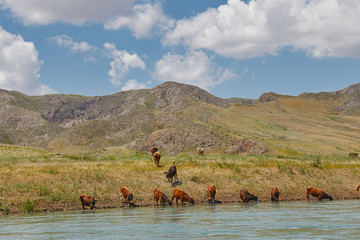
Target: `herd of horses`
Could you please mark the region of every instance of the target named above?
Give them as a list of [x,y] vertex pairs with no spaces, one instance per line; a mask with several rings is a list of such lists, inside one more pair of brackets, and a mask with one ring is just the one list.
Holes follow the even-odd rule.
[[[185,192],[175,187],[173,190],[173,195],[170,200],[165,194],[165,193],[158,189],[153,189],[153,195],[154,205],[167,205],[171,206],[175,198],[177,206],[180,199],[181,207],[186,201],[190,204],[195,204],[195,200]],[[333,200],[332,196],[331,196],[323,191],[310,186],[306,189],[306,195],[305,199],[309,201],[311,196],[316,197],[320,201],[323,199]],[[124,199],[124,202],[130,207],[134,207],[138,206],[134,203],[134,198],[133,194],[130,190],[125,187],[120,188],[121,195]],[[240,199],[243,203],[247,203],[253,201],[259,201],[258,197],[245,189],[240,189]],[[95,198],[85,194],[81,194],[80,198],[83,210],[85,210],[85,206],[89,206],[91,210],[95,207],[96,200]],[[221,201],[215,200],[216,190],[215,185],[210,185],[207,190],[208,204],[214,204],[221,203]],[[169,182],[173,183],[173,180],[178,181],[177,174],[177,170],[174,162],[172,166],[170,166],[169,171],[165,172],[166,177]],[[154,145],[150,150],[156,165],[158,168],[160,161],[161,155],[157,148]],[[272,187],[270,194],[270,202],[278,202],[280,193],[279,189],[276,187]],[[198,148],[198,154],[202,157],[204,154],[204,148]],[[357,187],[358,192],[360,188],[360,183]]]

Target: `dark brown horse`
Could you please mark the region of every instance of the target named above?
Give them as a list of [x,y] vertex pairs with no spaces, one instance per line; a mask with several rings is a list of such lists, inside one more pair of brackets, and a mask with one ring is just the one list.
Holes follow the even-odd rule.
[[163,173],[167,174],[166,175],[166,179],[167,178],[169,182],[172,182],[174,177],[176,182],[178,180],[177,173],[177,169],[175,165],[175,160],[172,166],[170,166],[169,171]]
[[258,201],[258,197],[248,192],[248,190],[241,190],[240,193],[240,198],[244,204],[245,203],[252,201]]
[[352,152],[350,152],[349,155],[349,157],[357,157],[358,155],[358,153]]

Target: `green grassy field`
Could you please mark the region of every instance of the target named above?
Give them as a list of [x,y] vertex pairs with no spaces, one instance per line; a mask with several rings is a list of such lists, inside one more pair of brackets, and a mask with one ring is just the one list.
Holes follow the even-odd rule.
[[271,187],[277,186],[281,192],[279,200],[305,200],[306,187],[310,185],[323,190],[337,199],[354,198],[360,198],[360,193],[355,190],[360,181],[360,158],[351,158],[346,156],[334,155],[329,156],[292,154],[253,156],[207,154],[203,157],[198,156],[194,153],[175,155],[163,155],[160,163],[162,167],[156,167],[149,153],[133,153],[120,149],[111,149],[112,154],[105,153],[74,155],[57,155],[43,150],[6,145],[0,145],[0,213],[23,213],[41,211],[51,211],[81,209],[79,194],[84,193],[97,197],[96,208],[105,208],[122,207],[126,206],[120,199],[120,187],[125,186],[133,192],[135,203],[144,206],[152,206],[153,202],[152,193],[153,189],[157,188],[165,192],[168,197],[172,197],[172,186],[165,178],[164,173],[175,160],[179,179],[183,184],[177,187],[186,192],[195,199],[195,204],[206,203],[207,199],[206,194],[207,187],[211,184],[215,184],[217,188],[216,199],[226,202],[239,202],[239,189],[247,189],[252,193],[257,195],[261,201],[269,201]]

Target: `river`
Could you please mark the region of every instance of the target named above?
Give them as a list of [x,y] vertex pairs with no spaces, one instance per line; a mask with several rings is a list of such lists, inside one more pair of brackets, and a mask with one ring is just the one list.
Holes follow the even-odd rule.
[[345,200],[343,201],[307,201],[273,203],[267,202],[244,204],[221,204],[213,206],[201,205],[178,207],[157,207],[110,209],[102,209],[79,211],[48,213],[37,214],[0,216],[0,239],[7,239],[210,239],[354,239],[360,239],[360,200]]

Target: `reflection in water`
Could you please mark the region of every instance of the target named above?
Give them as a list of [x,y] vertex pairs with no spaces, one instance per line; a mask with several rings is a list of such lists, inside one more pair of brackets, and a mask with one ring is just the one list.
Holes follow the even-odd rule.
[[85,211],[76,211],[68,213],[61,213],[0,216],[0,239],[82,239],[86,238],[101,239],[186,239],[195,238],[248,239],[307,239],[311,238],[324,239],[360,239],[360,202],[353,201],[327,201],[264,203],[258,203],[225,205],[170,207],[137,208]]

